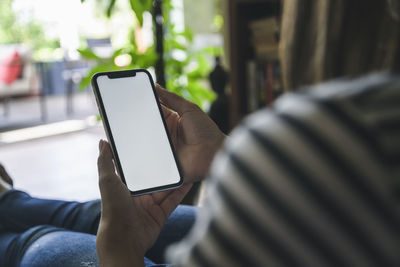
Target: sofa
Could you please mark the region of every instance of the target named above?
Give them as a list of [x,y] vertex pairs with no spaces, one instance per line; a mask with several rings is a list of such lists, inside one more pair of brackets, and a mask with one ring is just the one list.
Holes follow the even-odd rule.
[[29,46],[22,44],[5,44],[0,46],[0,65],[3,64],[0,69],[3,73],[2,72],[3,79],[5,75],[6,67],[4,64],[7,64],[7,59],[14,54],[18,54],[18,56],[21,60],[21,70],[18,76],[15,80],[10,83],[0,79],[0,100],[6,104],[10,98],[21,96],[28,96],[35,95],[39,93],[39,83],[34,67],[34,63],[32,59],[32,49],[29,48]]

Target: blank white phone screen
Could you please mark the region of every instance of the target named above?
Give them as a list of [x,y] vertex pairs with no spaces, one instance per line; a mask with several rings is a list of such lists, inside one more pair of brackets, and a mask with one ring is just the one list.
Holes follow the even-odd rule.
[[110,79],[107,75],[97,76],[97,82],[101,97],[114,141],[117,152],[126,182],[129,190],[136,191],[175,184],[180,181],[180,176],[168,138],[162,120],[148,75],[144,72],[137,72],[135,76]]

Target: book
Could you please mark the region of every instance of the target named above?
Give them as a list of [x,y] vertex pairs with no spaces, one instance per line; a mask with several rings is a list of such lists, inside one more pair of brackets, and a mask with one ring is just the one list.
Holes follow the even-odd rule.
[[252,112],[260,108],[271,105],[276,97],[282,90],[280,79],[280,67],[278,58],[279,52],[279,27],[277,17],[268,17],[265,18],[249,22],[249,27],[251,38],[250,43],[253,48],[253,52],[254,57],[246,62],[246,80],[247,92],[246,96],[247,100],[247,112]]
[[274,79],[275,81],[274,74],[274,63],[272,62],[267,62],[266,65],[266,75],[265,94],[265,102],[267,106],[270,106],[272,103],[274,99]]
[[249,28],[251,32],[251,43],[254,48],[256,59],[274,60],[278,60],[278,52],[279,48],[278,35],[279,28],[277,19],[274,17],[269,17],[249,22]]
[[251,44],[255,46],[262,45],[276,46],[278,45],[278,41],[276,36],[275,34],[271,35],[252,36],[251,40]]
[[273,102],[282,92],[282,85],[280,79],[280,66],[278,61],[268,60],[270,61],[262,60],[249,60],[246,64],[246,94],[247,112],[252,112],[258,109],[266,106],[270,106]]
[[278,22],[276,17],[269,17],[253,21],[249,23],[249,25],[250,29],[254,35],[254,36],[259,35],[266,35],[273,34],[277,32],[279,32],[279,27]]
[[247,95],[246,93],[247,103],[247,112],[252,112],[258,109],[259,103],[259,89],[257,85],[257,64],[255,60],[249,60],[246,64],[246,85],[247,83],[246,89]]
[[274,46],[264,45],[257,45],[259,46],[254,46],[255,54],[257,59],[270,60],[278,60],[279,54],[279,47],[278,45]]

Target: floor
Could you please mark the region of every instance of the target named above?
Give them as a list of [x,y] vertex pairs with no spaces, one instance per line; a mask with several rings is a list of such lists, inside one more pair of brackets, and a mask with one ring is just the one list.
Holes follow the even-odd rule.
[[47,117],[45,121],[42,121],[40,100],[38,96],[27,97],[19,99],[12,99],[8,101],[9,105],[9,111],[7,116],[4,115],[4,103],[0,103],[0,132],[8,130],[16,129],[47,123],[72,119],[81,119],[94,114],[97,114],[97,109],[92,91],[87,91],[74,93],[72,99],[72,113],[67,115],[67,98],[63,95],[47,95],[44,101],[46,110]]
[[96,164],[98,152],[98,142],[100,138],[105,139],[104,131],[100,122],[96,120],[97,114],[97,107],[91,94],[85,92],[74,95],[74,112],[68,116],[65,111],[65,100],[63,96],[55,96],[47,99],[46,104],[49,111],[49,118],[44,124],[40,119],[40,109],[36,99],[18,100],[11,102],[10,115],[6,118],[0,118],[0,161],[6,168],[14,180],[15,188],[24,190],[37,197],[84,201],[99,198],[99,193],[97,181],[97,168]]

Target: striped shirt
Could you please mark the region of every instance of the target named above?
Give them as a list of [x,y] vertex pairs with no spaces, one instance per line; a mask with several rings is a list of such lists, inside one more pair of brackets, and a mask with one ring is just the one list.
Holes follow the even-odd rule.
[[205,201],[194,228],[185,240],[169,248],[167,252],[169,259],[178,266],[400,266],[400,86],[400,76],[388,73],[381,73],[367,76],[357,80],[341,79],[296,93],[287,94],[278,100],[271,109],[258,112],[247,118],[233,133],[213,162]]

